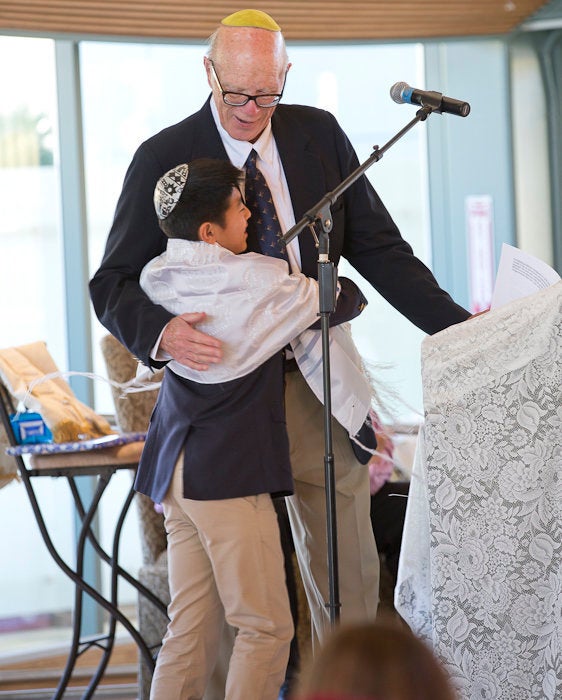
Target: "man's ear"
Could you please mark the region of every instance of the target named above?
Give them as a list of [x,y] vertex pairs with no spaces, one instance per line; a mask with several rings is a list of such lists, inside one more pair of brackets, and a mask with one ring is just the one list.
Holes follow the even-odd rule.
[[212,229],[212,224],[209,222],[205,222],[200,225],[198,232],[199,240],[207,243],[212,244],[216,243],[216,237]]
[[208,83],[210,88],[212,89],[212,83],[210,69],[210,60],[205,56],[203,60]]

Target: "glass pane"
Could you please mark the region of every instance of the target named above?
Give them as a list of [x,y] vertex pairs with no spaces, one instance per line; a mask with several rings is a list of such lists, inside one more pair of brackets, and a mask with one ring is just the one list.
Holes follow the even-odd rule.
[[[423,88],[423,47],[418,44],[382,45],[306,46],[289,46],[289,56],[292,66],[287,79],[284,102],[310,104],[331,111],[346,132],[362,163],[370,156],[376,146],[382,147],[415,116],[415,109],[394,103],[389,96],[391,85],[400,80]],[[375,383],[379,388],[387,386],[389,393],[387,401],[397,422],[418,423],[421,417],[422,404],[420,366],[420,344],[424,334],[389,305],[345,260],[339,264],[339,273],[355,280],[369,300],[369,304],[361,316],[352,322],[353,333],[359,349],[367,364],[374,366]],[[428,197],[426,185],[427,166],[425,125],[418,124],[388,150],[382,159],[367,170],[366,175],[378,192],[404,237],[410,244],[419,258],[430,266],[429,221],[427,207]]]
[[[90,274],[94,273],[100,263],[125,173],[135,151],[141,142],[163,128],[182,119],[201,107],[209,92],[203,67],[204,46],[200,46],[81,42],[80,53],[84,123],[84,142]],[[98,342],[107,332],[93,315],[92,328],[95,373],[105,374],[105,369]],[[113,413],[113,405],[108,385],[97,382],[95,386],[96,407],[99,412]]]
[[[0,296],[2,300],[2,323],[0,327],[0,348],[44,340],[60,369],[66,369],[66,324],[64,304],[62,236],[60,218],[60,196],[54,44],[51,40],[13,37],[0,37],[0,137]],[[0,541],[0,561],[11,563],[2,570],[10,573],[0,577],[0,632],[15,632],[29,628],[44,629],[53,640],[53,627],[68,620],[69,602],[72,598],[72,585],[53,562],[41,538],[23,486],[14,481],[0,490],[0,511],[2,515],[4,536]],[[72,555],[72,514],[66,481],[56,479],[40,479],[37,489],[47,520],[64,555]],[[10,652],[18,647],[13,635],[2,635]]]
[[0,65],[11,68],[0,72],[0,155],[0,297],[11,302],[3,304],[3,322],[0,328],[0,348],[40,340],[46,341],[55,360],[64,367],[66,363],[66,326],[64,308],[62,239],[60,216],[60,202],[54,44],[51,40],[8,37],[0,37]]

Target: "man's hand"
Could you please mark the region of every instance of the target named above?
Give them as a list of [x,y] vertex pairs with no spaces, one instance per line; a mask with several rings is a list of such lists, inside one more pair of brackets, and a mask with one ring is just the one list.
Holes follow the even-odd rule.
[[489,308],[484,310],[473,314],[466,319],[467,320],[471,320],[475,318],[488,312],[490,310]]
[[201,371],[208,370],[209,364],[218,363],[222,360],[221,342],[214,338],[196,329],[195,325],[204,320],[206,313],[186,313],[172,319],[165,327],[161,340],[159,348],[170,355],[177,361],[190,368]]

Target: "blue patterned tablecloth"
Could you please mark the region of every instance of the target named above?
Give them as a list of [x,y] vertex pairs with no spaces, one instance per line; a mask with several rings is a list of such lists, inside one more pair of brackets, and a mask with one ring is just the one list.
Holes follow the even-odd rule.
[[146,432],[133,432],[129,433],[113,434],[98,438],[74,442],[58,443],[50,443],[28,444],[13,446],[6,448],[6,453],[13,456],[28,454],[42,455],[66,452],[79,452],[118,446],[139,441],[144,441],[146,437]]

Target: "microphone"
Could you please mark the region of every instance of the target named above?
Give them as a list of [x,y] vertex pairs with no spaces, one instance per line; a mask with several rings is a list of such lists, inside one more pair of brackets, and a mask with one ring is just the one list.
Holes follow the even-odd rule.
[[463,117],[466,117],[470,112],[470,103],[444,96],[439,92],[419,90],[411,87],[406,82],[397,82],[390,88],[390,95],[393,101],[399,104],[406,103],[430,107],[437,113],[448,113]]

